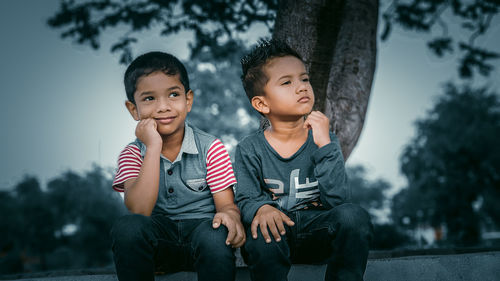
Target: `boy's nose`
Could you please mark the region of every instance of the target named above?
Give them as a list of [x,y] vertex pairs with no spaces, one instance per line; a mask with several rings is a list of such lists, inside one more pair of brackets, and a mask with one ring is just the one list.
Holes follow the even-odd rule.
[[296,93],[299,94],[302,92],[307,91],[307,87],[306,83],[302,82],[298,85],[298,87]]
[[159,113],[160,112],[169,111],[171,108],[169,101],[165,100],[159,100],[157,109]]

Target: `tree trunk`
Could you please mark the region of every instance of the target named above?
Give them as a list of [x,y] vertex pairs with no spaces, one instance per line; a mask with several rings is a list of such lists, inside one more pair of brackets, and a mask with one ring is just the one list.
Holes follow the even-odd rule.
[[331,128],[339,138],[345,161],[348,158],[359,138],[364,122],[376,64],[376,48],[378,13],[379,0],[305,0],[301,1],[287,0],[280,1],[274,29],[273,38],[284,40],[302,55],[310,75],[311,83],[315,93],[315,109],[324,112],[330,120]]

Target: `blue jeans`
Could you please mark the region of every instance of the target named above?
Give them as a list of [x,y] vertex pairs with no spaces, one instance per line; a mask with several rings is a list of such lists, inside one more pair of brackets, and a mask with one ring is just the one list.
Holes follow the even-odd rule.
[[281,242],[276,242],[273,238],[271,243],[265,243],[259,228],[257,240],[252,238],[250,230],[247,229],[247,241],[244,247],[244,256],[249,266],[251,279],[255,281],[263,281],[267,280],[278,281],[286,280],[292,263],[327,264],[325,280],[362,280],[366,266],[370,242],[373,234],[373,228],[368,213],[362,208],[354,204],[346,203],[327,210],[302,210],[286,213],[296,224],[292,227],[286,227],[287,234],[281,236]]
[[111,231],[112,247],[118,280],[154,280],[154,273],[158,272],[197,271],[198,280],[235,280],[235,259],[233,249],[225,244],[227,236],[227,229],[222,225],[217,229],[212,229],[212,219],[194,219],[175,221],[161,214],[154,214],[150,217],[134,214],[121,217],[115,223]]

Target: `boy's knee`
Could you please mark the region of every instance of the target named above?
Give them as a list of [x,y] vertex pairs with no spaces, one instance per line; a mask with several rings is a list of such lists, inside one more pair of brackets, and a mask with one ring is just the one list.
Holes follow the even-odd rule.
[[248,256],[266,260],[274,260],[289,256],[289,249],[286,240],[285,236],[282,236],[282,240],[280,242],[276,242],[273,237],[271,243],[266,243],[259,229],[257,240],[252,237],[250,232],[247,233],[247,237],[246,242],[244,246],[245,251]]
[[123,216],[116,220],[111,230],[111,237],[114,243],[133,243],[139,239],[143,239],[144,235],[144,230],[150,229],[151,223],[151,219],[145,216],[136,214],[131,214]]
[[353,231],[357,232],[370,234],[372,231],[372,226],[370,216],[366,210],[356,204],[349,203],[345,203],[334,208],[330,210],[332,214],[344,230]]
[[193,238],[194,246],[200,253],[205,253],[227,255],[227,253],[232,253],[231,247],[225,244],[227,238],[228,232],[225,226],[223,225],[216,229],[212,227],[211,221],[204,221],[198,227]]

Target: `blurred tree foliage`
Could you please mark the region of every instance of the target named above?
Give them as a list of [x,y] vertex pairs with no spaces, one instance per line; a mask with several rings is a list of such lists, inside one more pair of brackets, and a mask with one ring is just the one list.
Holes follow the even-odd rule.
[[415,239],[407,234],[403,229],[392,223],[380,223],[382,224],[375,223],[373,231],[374,231],[374,235],[370,245],[370,250],[391,250],[403,248],[408,247],[415,247],[416,243]]
[[[383,15],[383,20],[385,24],[381,40],[386,40],[391,33],[393,25],[398,25],[405,29],[432,34],[434,38],[428,42],[428,47],[439,57],[452,53],[458,49],[460,53],[458,70],[460,78],[472,78],[475,72],[483,76],[488,76],[493,69],[492,60],[500,58],[499,49],[493,50],[484,47],[477,43],[477,38],[484,35],[490,30],[494,18],[500,11],[500,0],[473,0],[469,1],[461,0],[413,0],[409,1],[399,0],[393,0]],[[458,22],[462,32],[452,34],[449,30],[449,23]],[[467,41],[457,39],[464,35],[468,35]],[[441,30],[441,34],[436,35],[435,26]]]
[[365,167],[360,165],[346,166],[346,171],[349,178],[349,182],[351,189],[351,202],[358,204],[368,211],[372,219],[374,235],[370,248],[373,250],[387,250],[399,248],[411,244],[412,242],[411,238],[396,225],[383,221],[387,218],[384,218],[390,210],[390,203],[387,193],[391,188],[390,183],[382,179],[368,180]]
[[388,206],[387,197],[385,194],[391,187],[390,183],[382,179],[379,179],[371,181],[367,179],[365,166],[357,165],[355,166],[347,166],[346,168],[352,193],[351,198],[352,202],[358,204],[372,214],[372,217],[377,217],[376,212],[379,211]]
[[50,205],[50,198],[47,193],[42,192],[41,188],[37,179],[33,177],[26,177],[23,181],[16,186],[15,190],[17,199],[19,203],[16,207],[23,206],[18,211],[20,215],[18,223],[21,230],[20,234],[22,238],[20,246],[23,249],[31,249],[35,255],[39,256],[42,271],[47,269],[47,254],[56,246],[55,239],[53,232],[56,214],[52,212],[46,207]]
[[[186,29],[194,32],[194,41],[190,45],[193,56],[204,49],[216,50],[220,42],[246,32],[256,23],[263,23],[272,34],[277,11],[286,3],[275,0],[254,0],[250,1],[232,0],[207,1],[199,0],[151,1],[117,1],[102,0],[84,2],[62,1],[59,11],[47,21],[52,28],[67,28],[60,34],[63,38],[72,37],[80,44],[87,44],[96,49],[100,47],[99,37],[105,29],[115,27],[129,27],[111,47],[111,52],[121,52],[121,63],[129,63],[133,57],[132,45],[138,41],[136,34],[154,28],[160,28],[160,35],[167,36]],[[487,77],[492,70],[491,60],[498,59],[500,55],[497,51],[486,48],[477,43],[479,37],[484,35],[490,30],[494,17],[500,12],[500,2],[496,0],[475,0],[471,1],[459,0],[446,1],[442,0],[392,0],[383,14],[384,27],[381,37],[383,41],[388,39],[395,24],[408,30],[432,34],[433,38],[428,43],[428,47],[439,57],[452,53],[458,49],[460,53],[458,71],[461,78],[472,78],[475,72]],[[458,22],[463,32],[459,35],[468,34],[468,41],[458,39],[449,30],[449,24]]]
[[447,229],[447,240],[456,245],[476,245],[480,238],[480,227],[486,218],[500,228],[500,209],[498,205],[500,197],[500,147],[497,143],[500,138],[500,99],[497,94],[488,92],[486,88],[474,89],[467,87],[461,88],[448,84],[443,95],[427,116],[416,123],[417,134],[405,148],[401,158],[401,170],[408,180],[409,186],[394,197],[392,209],[394,221],[401,224],[412,225],[424,222],[434,226],[445,225]]
[[245,48],[244,44],[238,41],[230,41],[220,46],[216,51],[211,51],[207,49],[202,50],[185,63],[188,72],[190,77],[190,85],[195,95],[193,108],[188,118],[194,125],[203,130],[220,137],[225,144],[231,146],[235,146],[237,141],[254,131],[258,129],[260,116],[256,112],[251,106],[245,94],[240,80],[241,70],[239,59],[247,49]]
[[[123,202],[119,195],[111,189],[111,180],[100,167],[96,166],[83,176],[69,171],[55,178],[48,183],[47,187],[44,191],[35,177],[27,176],[10,191],[0,192],[0,210],[2,214],[0,238],[1,243],[0,274],[13,273],[21,271],[33,271],[108,266],[112,263],[109,234],[113,221],[119,216],[126,212]],[[25,265],[20,267],[20,263]]]
[[183,30],[189,30],[194,32],[194,40],[190,45],[193,57],[205,49],[214,50],[224,57],[227,53],[217,51],[221,42],[231,38],[236,38],[238,33],[243,33],[249,30],[254,23],[264,23],[270,30],[275,18],[279,0],[254,0],[250,1],[236,0],[220,0],[216,1],[196,0],[174,0],[164,1],[160,0],[140,1],[112,1],[108,0],[78,1],[79,2],[63,0],[59,10],[48,21],[49,26],[56,28],[66,28],[61,34],[63,38],[72,37],[80,44],[87,44],[97,50],[100,46],[100,36],[103,31],[109,28],[120,27],[128,28],[123,33],[120,39],[111,46],[111,52],[121,52],[121,63],[128,64],[132,59],[132,44],[138,41],[137,35],[142,31],[160,27],[160,35],[167,36]]
[[348,166],[346,168],[352,193],[351,198],[352,202],[360,205],[370,213],[374,227],[374,236],[371,245],[371,249],[378,250],[388,250],[406,246],[412,242],[411,238],[406,235],[398,226],[391,223],[385,222],[383,216],[387,215],[390,205],[387,193],[391,188],[390,183],[382,179],[368,180],[365,167],[360,165]]

